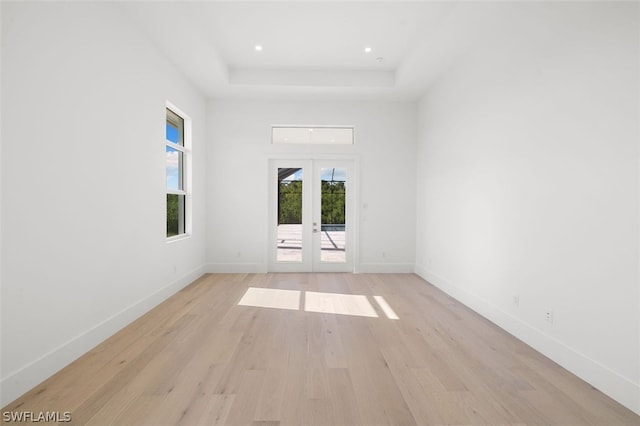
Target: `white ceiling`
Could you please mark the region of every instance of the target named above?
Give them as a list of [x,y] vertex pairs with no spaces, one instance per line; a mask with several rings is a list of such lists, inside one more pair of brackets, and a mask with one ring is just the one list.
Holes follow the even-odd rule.
[[[129,2],[122,4],[126,12],[169,59],[208,97],[287,97],[323,99],[417,99],[437,76],[446,69],[474,38],[472,28],[478,21],[465,2],[464,8],[456,1],[371,2],[353,1],[331,2],[269,2],[210,1],[205,2]],[[255,49],[256,43],[264,47],[259,53]],[[366,46],[373,48],[371,53],[363,52]]]
[[[234,67],[264,68],[275,69],[283,68],[354,69],[372,70],[397,68],[415,42],[429,27],[433,27],[449,6],[441,3],[330,3],[326,2],[316,3],[238,3],[191,3],[184,6],[185,15],[195,24],[202,28],[202,32],[227,64]],[[258,43],[264,46],[264,50],[258,54],[253,48]],[[373,51],[367,55],[363,50],[366,45],[372,47]],[[378,63],[375,57],[384,57],[383,61]]]

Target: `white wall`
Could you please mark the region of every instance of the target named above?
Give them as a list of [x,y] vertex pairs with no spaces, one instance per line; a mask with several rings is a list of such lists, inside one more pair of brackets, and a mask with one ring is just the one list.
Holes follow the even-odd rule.
[[[2,406],[58,370],[202,273],[205,249],[204,178],[205,101],[131,25],[117,4],[39,3],[17,4],[2,2],[2,200]],[[165,243],[165,215],[164,124],[166,99],[191,115],[194,123],[194,237],[170,244]]]
[[[267,269],[268,158],[280,155],[353,155],[359,159],[359,226],[357,267],[359,271],[394,272],[408,272],[413,270],[415,255],[415,152],[416,104],[404,102],[392,103],[213,100],[208,103],[208,182],[207,193],[208,259],[210,271],[263,271]],[[272,124],[311,125],[355,125],[356,142],[353,146],[321,147],[270,145]]]
[[[417,208],[417,269],[418,273],[627,406],[640,414],[640,321],[638,261],[639,257],[639,75],[638,4],[585,3],[496,5],[487,11],[493,30],[424,96],[419,112]],[[544,310],[553,308],[553,324],[545,321]],[[519,306],[514,303],[513,296],[519,296]]]

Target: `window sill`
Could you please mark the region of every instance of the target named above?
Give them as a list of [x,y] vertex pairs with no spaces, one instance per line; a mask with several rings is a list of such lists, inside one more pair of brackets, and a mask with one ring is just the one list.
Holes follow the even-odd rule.
[[170,237],[167,237],[165,241],[168,243],[171,243],[183,240],[189,239],[191,236],[191,234],[185,233],[186,234],[182,234]]

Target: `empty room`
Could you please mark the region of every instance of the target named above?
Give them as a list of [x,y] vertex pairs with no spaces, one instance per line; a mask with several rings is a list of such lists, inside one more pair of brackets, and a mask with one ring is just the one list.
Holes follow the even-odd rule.
[[0,400],[2,423],[102,425],[485,425],[603,426],[640,424],[640,3],[633,1],[199,1],[1,1]]

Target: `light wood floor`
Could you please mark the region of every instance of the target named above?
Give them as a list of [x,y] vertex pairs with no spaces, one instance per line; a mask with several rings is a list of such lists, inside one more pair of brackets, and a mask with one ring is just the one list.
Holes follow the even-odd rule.
[[[290,274],[206,275],[7,407],[2,411],[71,411],[73,424],[94,425],[360,425],[640,425],[640,418],[576,377],[414,275]],[[356,313],[366,306],[376,317],[237,305],[249,287],[300,290],[301,305],[316,292],[363,295],[367,298],[322,299],[321,310],[343,309]],[[382,296],[400,319],[388,318],[372,296]],[[358,299],[359,307],[350,306],[350,299]],[[278,296],[265,301],[278,302]]]

